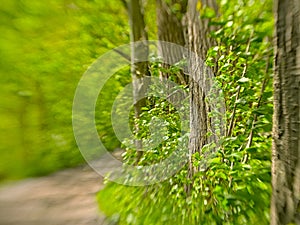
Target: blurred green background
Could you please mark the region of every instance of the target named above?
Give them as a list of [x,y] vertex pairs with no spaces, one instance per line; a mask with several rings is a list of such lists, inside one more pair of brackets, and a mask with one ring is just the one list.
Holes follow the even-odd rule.
[[[96,0],[92,1],[82,0],[73,1],[61,0],[42,1],[38,0],[9,0],[1,3],[0,10],[0,82],[1,86],[0,105],[0,181],[23,178],[23,177],[43,175],[62,168],[71,167],[84,162],[73,136],[72,127],[72,103],[77,84],[85,70],[102,54],[116,46],[129,42],[129,30],[126,10],[116,0],[110,1]],[[100,95],[98,104],[108,110],[114,96],[123,84],[130,81],[130,73],[122,71],[122,76],[115,75],[106,85]],[[110,151],[119,146],[111,128],[109,111],[101,110],[105,120],[96,119],[99,136]]]

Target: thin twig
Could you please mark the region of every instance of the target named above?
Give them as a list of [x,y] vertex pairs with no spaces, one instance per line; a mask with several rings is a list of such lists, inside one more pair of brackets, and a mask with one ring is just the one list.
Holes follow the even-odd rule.
[[[241,89],[241,85],[238,86],[238,92],[235,101],[233,112],[231,118],[229,129],[227,135],[227,136],[231,136],[233,128],[234,128],[235,118],[236,111],[237,105],[237,101],[239,97]],[[251,41],[253,33],[253,31],[249,38],[246,49],[246,53],[248,53],[250,49]],[[244,77],[247,71],[247,62],[246,60],[246,64],[243,70],[242,77]],[[230,169],[233,170],[234,165],[234,161],[231,161],[231,164]],[[230,177],[229,183],[229,187],[231,187],[232,183],[232,177]]]
[[[234,106],[230,121],[229,128],[227,134],[228,137],[232,135],[232,131],[234,127],[234,122],[236,111],[237,105],[237,101],[239,98],[241,90],[241,85],[239,85],[238,88],[238,93],[237,93]],[[251,36],[249,38],[246,49],[246,55],[249,52],[250,48],[251,41],[252,37],[252,33]],[[246,63],[242,73],[242,78],[244,77],[247,71],[248,66],[247,64],[247,60]]]
[[[166,99],[171,99],[169,98],[178,92],[183,90],[180,89],[178,89],[176,90],[167,96]],[[188,86],[187,85],[183,88],[186,89]]]
[[[258,103],[256,107],[257,109],[261,106],[261,102],[262,100],[263,94],[270,79],[268,72],[270,65],[270,55],[268,55],[265,71],[265,78],[264,78],[260,93],[259,100],[258,98]],[[246,148],[250,148],[252,144],[254,132],[255,124],[257,120],[257,115],[255,114],[253,119],[250,133],[248,137],[248,141],[246,147]],[[242,162],[245,163],[247,162],[248,158],[248,154],[246,153],[244,157]]]
[[[229,128],[227,134],[228,137],[231,136],[233,128],[234,128],[234,122],[236,111],[237,105],[237,101],[239,98],[241,90],[241,85],[238,86],[238,91],[236,97],[234,106],[230,121]],[[244,77],[246,73],[247,69],[247,65],[246,64],[243,70],[242,77]]]
[[113,51],[114,51],[123,57],[128,61],[130,62],[131,61],[131,57],[125,53],[117,49],[113,49]]

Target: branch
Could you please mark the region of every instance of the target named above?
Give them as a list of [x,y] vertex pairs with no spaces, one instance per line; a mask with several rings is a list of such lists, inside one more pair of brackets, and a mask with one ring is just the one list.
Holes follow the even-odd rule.
[[[234,128],[234,121],[236,112],[237,104],[238,103],[236,103],[239,98],[241,89],[241,85],[239,85],[238,88],[238,92],[236,96],[234,107],[231,117],[229,127],[227,134],[227,136],[231,136],[233,128]],[[250,49],[251,40],[252,38],[252,33],[249,38],[248,43],[246,49],[246,53],[248,53]],[[247,62],[246,60],[246,64],[243,70],[242,76],[240,77],[244,77],[246,73],[248,67]]]
[[[237,105],[237,101],[239,98],[241,89],[241,85],[239,85],[238,88],[238,92],[236,96],[235,102],[233,110],[231,117],[231,118],[228,131],[227,134],[227,136],[231,136],[234,125],[234,121],[236,112]],[[247,65],[246,64],[243,70],[242,77],[244,77],[246,73],[247,69]]]
[[[266,66],[265,73],[266,74],[261,88],[260,95],[259,100],[258,98],[258,103],[256,107],[257,109],[261,106],[261,102],[262,100],[263,94],[268,83],[270,79],[268,72],[270,65],[270,55],[268,55],[267,62]],[[250,148],[252,144],[253,137],[253,133],[255,125],[255,123],[257,120],[257,114],[256,116],[255,114],[253,119],[250,133],[248,137],[248,141],[246,147],[246,148]],[[248,154],[245,154],[244,158],[242,162],[245,163],[247,162],[248,158]]]
[[131,62],[131,57],[129,56],[125,53],[117,49],[113,49],[113,51],[114,51],[123,57],[128,61]]

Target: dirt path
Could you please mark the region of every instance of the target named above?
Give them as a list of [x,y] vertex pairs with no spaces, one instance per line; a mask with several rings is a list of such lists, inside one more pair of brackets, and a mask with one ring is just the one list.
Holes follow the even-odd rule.
[[33,179],[29,179],[0,188],[0,225],[102,225],[104,220],[104,216],[99,214],[97,207],[95,194],[103,187],[102,178],[95,172],[87,166],[83,166],[77,168],[61,171],[46,177],[37,178]]

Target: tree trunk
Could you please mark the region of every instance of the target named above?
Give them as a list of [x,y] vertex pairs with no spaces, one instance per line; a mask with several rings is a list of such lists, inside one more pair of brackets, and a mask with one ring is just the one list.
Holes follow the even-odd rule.
[[[128,4],[128,11],[130,19],[131,35],[131,42],[139,42],[132,44],[131,52],[131,70],[133,86],[134,109],[135,113],[135,118],[139,118],[141,113],[141,109],[145,104],[145,94],[147,87],[143,82],[142,78],[148,74],[148,62],[136,62],[140,59],[147,59],[149,54],[148,40],[148,36],[145,23],[142,2],[139,0],[131,0]],[[143,152],[142,140],[136,140],[137,163],[141,157]],[[135,132],[138,133],[139,131],[139,127],[137,123],[135,126]]]
[[275,38],[275,60],[274,83],[274,104],[273,127],[272,169],[272,186],[273,188],[271,206],[271,225],[300,224],[300,130],[300,58],[300,4],[299,0],[275,0],[276,25]]
[[[213,136],[207,138],[207,134],[210,129],[210,119],[208,116],[209,110],[210,112],[209,106],[205,100],[207,96],[206,96],[212,85],[212,79],[214,75],[212,71],[204,65],[204,63],[208,49],[214,44],[213,40],[209,37],[209,34],[213,28],[208,25],[209,19],[200,19],[199,10],[199,2],[196,0],[189,0],[186,19],[188,31],[187,41],[190,51],[194,53],[194,55],[190,57],[189,68],[190,82],[190,130],[189,153],[190,157],[189,170],[189,175],[190,179],[195,171],[195,169],[192,164],[192,155],[197,152],[201,153],[202,147],[212,141]],[[202,7],[207,6],[212,8],[217,11],[216,3],[212,0],[210,1],[202,1]]]
[[[186,29],[182,21],[184,14],[185,16],[187,5],[187,1],[176,0],[172,0],[168,3],[164,0],[156,0],[157,17],[158,37],[159,41],[168,42],[176,44],[185,47],[186,45],[186,39],[185,37]],[[170,48],[169,45],[164,45],[163,43],[159,43],[159,55],[163,58],[165,62],[169,62],[173,64],[183,59],[183,53],[180,49],[176,48]],[[187,85],[188,81],[183,72],[177,74],[177,83]],[[166,73],[161,73],[161,78],[165,78],[167,79],[169,75]],[[172,10],[172,7],[178,7],[177,11]],[[166,68],[169,68],[169,65],[166,64],[162,65]]]

